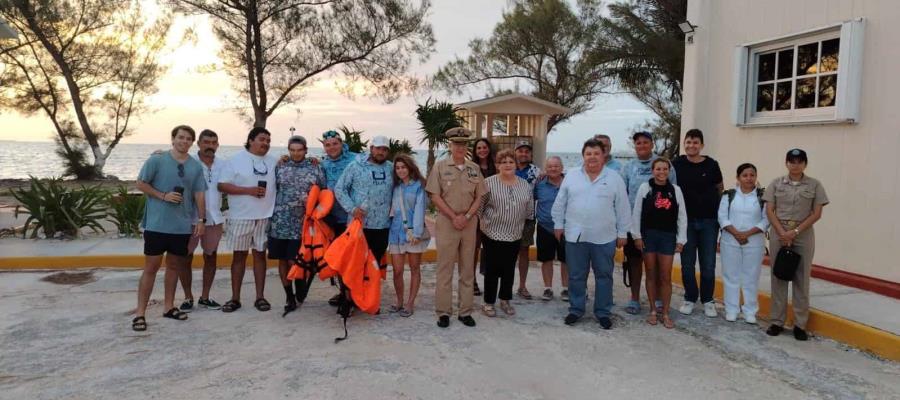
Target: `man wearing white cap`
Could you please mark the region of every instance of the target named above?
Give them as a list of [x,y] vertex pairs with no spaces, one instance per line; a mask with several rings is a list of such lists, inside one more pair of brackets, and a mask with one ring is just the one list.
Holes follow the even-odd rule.
[[372,139],[369,156],[364,160],[356,160],[349,164],[337,182],[334,190],[336,199],[343,208],[348,211],[353,218],[359,218],[363,221],[364,233],[369,246],[382,269],[387,266],[381,264],[381,260],[387,248],[388,244],[390,222],[389,213],[393,188],[392,162],[387,159],[389,148],[389,139],[384,136],[377,136]]

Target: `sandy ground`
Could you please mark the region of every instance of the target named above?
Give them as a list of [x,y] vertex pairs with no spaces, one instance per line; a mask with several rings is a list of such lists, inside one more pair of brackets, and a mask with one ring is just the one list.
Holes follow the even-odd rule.
[[[567,306],[557,298],[551,302],[514,300],[519,315],[490,319],[476,313],[477,328],[467,328],[453,318],[450,329],[437,329],[433,315],[434,265],[427,265],[417,311],[413,317],[357,315],[349,320],[350,339],[337,345],[332,340],[342,333],[340,319],[325,302],[335,291],[325,283],[317,281],[304,308],[282,319],[279,312],[283,296],[274,271],[269,270],[267,293],[275,308],[265,314],[250,307],[253,285],[250,273],[244,280],[244,308],[229,316],[218,311],[198,310],[185,322],[162,319],[162,304],[152,305],[148,312],[149,331],[141,334],[129,329],[139,271],[94,270],[93,282],[71,285],[40,281],[51,272],[0,273],[0,399],[105,399],[109,398],[164,399],[361,399],[585,399],[608,398],[714,399],[832,398],[837,399],[900,399],[900,364],[883,361],[818,337],[801,344],[788,335],[769,339],[760,327],[709,319],[698,313],[689,317],[676,316],[676,330],[650,325],[616,307],[613,331],[603,331],[591,317],[570,328],[561,323]],[[212,298],[224,301],[229,293],[228,272],[220,269]],[[529,282],[533,292],[540,287],[538,269],[532,267]],[[382,302],[385,307],[393,302],[393,288],[388,280]],[[617,285],[616,301],[622,304],[628,295]],[[161,273],[153,298],[161,302]],[[199,286],[199,272],[195,272],[195,287]]]

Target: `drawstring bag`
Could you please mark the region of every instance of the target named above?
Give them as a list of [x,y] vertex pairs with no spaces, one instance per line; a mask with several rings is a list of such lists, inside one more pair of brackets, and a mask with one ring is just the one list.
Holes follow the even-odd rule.
[[801,259],[801,255],[795,251],[792,246],[785,246],[781,248],[776,256],[772,269],[772,271],[776,278],[785,281],[793,281]]

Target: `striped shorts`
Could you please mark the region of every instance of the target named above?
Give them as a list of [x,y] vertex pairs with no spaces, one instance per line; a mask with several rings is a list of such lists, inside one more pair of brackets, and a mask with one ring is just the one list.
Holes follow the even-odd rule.
[[251,248],[260,252],[265,251],[267,243],[269,221],[268,217],[263,219],[231,219],[226,222],[226,232],[227,240],[233,251],[249,251]]

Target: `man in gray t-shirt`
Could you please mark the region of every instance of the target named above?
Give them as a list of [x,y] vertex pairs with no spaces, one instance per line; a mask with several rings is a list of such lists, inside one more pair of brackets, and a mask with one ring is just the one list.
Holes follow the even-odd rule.
[[[162,264],[163,254],[167,252],[165,279],[164,317],[179,320],[186,320],[188,316],[173,305],[177,281],[177,269],[186,265],[184,259],[188,254],[188,243],[192,235],[202,235],[205,227],[205,194],[207,183],[203,175],[203,169],[199,162],[189,156],[188,152],[195,138],[194,130],[182,124],[172,130],[172,149],[168,152],[152,155],[143,166],[137,179],[137,188],[147,196],[142,224],[144,240],[145,266],[139,283],[136,316],[131,323],[135,331],[146,330],[145,312],[153,287],[156,275]],[[198,221],[194,221],[194,215],[204,216]]]

